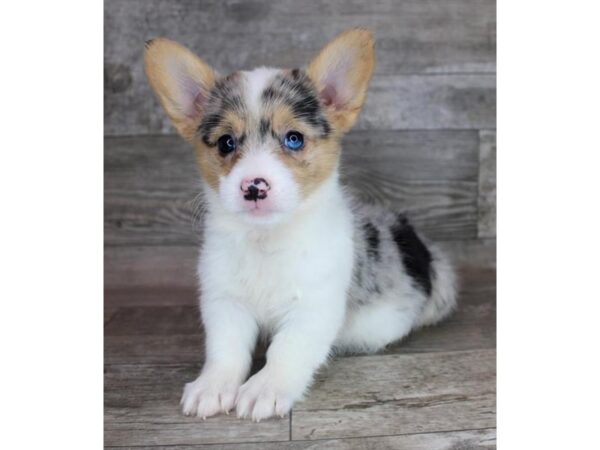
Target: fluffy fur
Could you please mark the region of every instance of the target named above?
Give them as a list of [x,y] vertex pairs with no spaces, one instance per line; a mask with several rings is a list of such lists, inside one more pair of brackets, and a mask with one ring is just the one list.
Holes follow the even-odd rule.
[[[422,326],[432,324],[447,316],[455,305],[455,278],[448,260],[436,247],[419,236],[404,216],[372,206],[360,206],[341,189],[338,172],[342,136],[353,126],[365,100],[375,61],[372,34],[365,29],[353,29],[338,36],[317,55],[305,70],[261,68],[220,77],[212,68],[179,44],[162,38],[147,44],[145,61],[149,81],[180,134],[194,146],[202,175],[207,212],[204,225],[205,237],[198,266],[201,312],[206,334],[206,360],[199,378],[185,386],[182,401],[183,412],[205,418],[235,408],[239,416],[259,420],[276,415],[283,417],[308,389],[315,372],[332,352],[375,352]],[[252,353],[260,333],[271,336],[265,367],[247,381]],[[287,133],[294,131],[304,136],[304,147],[294,152],[283,145]],[[236,150],[224,152],[219,143],[223,136],[232,138]],[[261,196],[251,195],[246,188],[259,185]]]

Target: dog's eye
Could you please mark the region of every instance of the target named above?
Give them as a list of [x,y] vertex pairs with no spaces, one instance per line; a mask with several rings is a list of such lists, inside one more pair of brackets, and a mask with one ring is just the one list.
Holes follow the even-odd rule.
[[225,155],[230,153],[236,149],[236,143],[234,138],[230,135],[227,134],[222,136],[218,139],[218,147],[221,154]]
[[291,150],[296,151],[301,150],[304,145],[304,138],[302,134],[296,131],[289,131],[286,135],[284,139],[284,146]]

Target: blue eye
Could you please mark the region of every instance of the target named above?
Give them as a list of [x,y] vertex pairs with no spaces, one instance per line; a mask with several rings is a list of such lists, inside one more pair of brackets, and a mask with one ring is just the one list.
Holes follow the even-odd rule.
[[304,145],[304,138],[302,134],[296,131],[289,131],[286,135],[284,140],[284,144],[287,148],[291,150],[296,151],[300,150]]
[[222,135],[218,140],[218,146],[219,150],[222,155],[225,155],[230,153],[236,149],[236,143],[234,138],[230,135]]

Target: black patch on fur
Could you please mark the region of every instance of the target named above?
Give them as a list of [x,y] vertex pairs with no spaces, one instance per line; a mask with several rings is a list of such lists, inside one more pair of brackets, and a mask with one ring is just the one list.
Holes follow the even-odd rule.
[[274,102],[279,96],[277,91],[271,86],[269,86],[263,91],[262,98],[264,102]]
[[203,142],[209,146],[214,147],[217,143],[210,138],[214,130],[221,125],[227,112],[232,111],[244,115],[245,109],[237,76],[233,74],[216,82],[208,97],[205,115],[198,128],[198,132],[201,134]]
[[155,39],[150,39],[145,41],[145,48],[148,49],[152,44],[154,40]]
[[269,120],[265,118],[260,119],[259,129],[259,133],[261,138],[264,138],[269,132],[271,128],[271,126]]
[[214,147],[218,144],[215,142],[211,142],[208,137],[209,136],[203,135],[202,138],[203,143],[209,147]]
[[409,223],[405,216],[399,215],[396,222],[390,229],[393,238],[397,246],[405,268],[407,272],[427,295],[431,295],[432,287],[431,275],[432,265],[432,259],[431,254],[427,248],[417,235],[413,227]]
[[293,114],[313,127],[319,130],[322,138],[326,138],[331,133],[331,126],[327,120],[315,88],[312,82],[306,73],[299,69],[295,69],[286,75],[280,75],[276,77],[272,85],[263,90],[262,99],[264,103],[272,103],[281,102],[290,106]]
[[379,230],[370,222],[368,222],[363,225],[364,236],[367,243],[367,253],[370,257],[376,261],[380,261],[381,257],[380,258],[379,247],[380,243]]
[[217,142],[215,141],[211,141],[209,138],[213,130],[219,126],[223,120],[223,116],[218,113],[205,116],[199,128],[204,143],[209,146],[212,147],[216,146]]

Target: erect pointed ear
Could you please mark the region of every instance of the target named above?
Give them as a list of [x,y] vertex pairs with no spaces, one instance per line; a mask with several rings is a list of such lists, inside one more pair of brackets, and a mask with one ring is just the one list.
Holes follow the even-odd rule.
[[176,42],[161,37],[147,42],[145,52],[145,70],[151,86],[155,92],[179,133],[186,139],[191,140],[200,124],[209,94],[216,80],[216,75],[212,68],[189,50]]
[[349,130],[355,122],[365,101],[369,82],[372,76],[375,64],[374,38],[369,30],[361,28],[354,28],[340,34],[324,47],[308,66],[308,74],[316,85],[322,101],[328,107],[328,112],[336,127],[344,132]]

